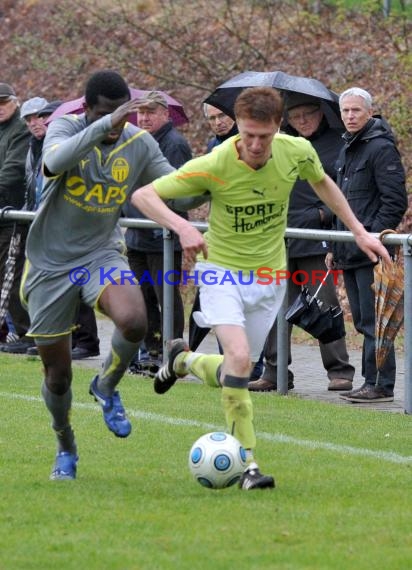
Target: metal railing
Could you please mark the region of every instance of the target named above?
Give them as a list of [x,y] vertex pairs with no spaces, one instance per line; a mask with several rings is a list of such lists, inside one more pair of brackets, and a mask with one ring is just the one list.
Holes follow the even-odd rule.
[[[399,245],[403,247],[404,270],[404,360],[405,371],[404,398],[404,410],[406,414],[412,414],[412,234],[390,234],[383,237],[383,244],[388,245]],[[288,391],[287,371],[288,367],[288,346],[287,323],[284,318],[278,318],[278,335],[277,390],[279,394],[285,395]],[[331,241],[354,242],[354,238],[351,232],[342,232],[317,230],[286,228],[285,238],[295,238],[319,241]],[[164,291],[163,334],[164,342],[173,337],[173,285],[165,284]],[[164,272],[173,270],[174,256],[174,239],[171,232],[164,230]],[[142,228],[160,228],[159,224],[150,220],[126,218],[120,218],[121,227]],[[4,209],[0,211],[0,218],[31,222],[36,213]],[[204,233],[208,228],[208,224],[203,222],[192,222],[192,225]],[[287,306],[287,295],[278,316],[283,317]]]

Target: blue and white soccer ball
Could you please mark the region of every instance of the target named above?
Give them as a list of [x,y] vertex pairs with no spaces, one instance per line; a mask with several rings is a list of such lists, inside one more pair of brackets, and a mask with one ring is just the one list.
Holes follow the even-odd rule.
[[197,481],[202,485],[208,488],[217,489],[228,487],[238,482],[246,467],[246,454],[244,449],[236,438],[229,434],[222,432],[211,432],[200,437],[193,445],[189,454],[189,469]]

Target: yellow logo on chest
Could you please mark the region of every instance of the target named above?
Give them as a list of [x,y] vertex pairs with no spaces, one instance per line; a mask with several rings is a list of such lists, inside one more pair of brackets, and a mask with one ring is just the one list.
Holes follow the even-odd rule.
[[113,179],[120,183],[125,181],[129,174],[129,166],[127,161],[123,158],[119,157],[113,161],[112,170],[112,175]]
[[100,183],[95,183],[89,190],[87,187],[84,180],[80,177],[74,176],[67,180],[66,188],[70,195],[77,197],[81,197],[86,202],[92,202],[93,204],[106,205],[111,203],[122,204],[126,199],[127,185],[119,186],[111,185],[107,186]]

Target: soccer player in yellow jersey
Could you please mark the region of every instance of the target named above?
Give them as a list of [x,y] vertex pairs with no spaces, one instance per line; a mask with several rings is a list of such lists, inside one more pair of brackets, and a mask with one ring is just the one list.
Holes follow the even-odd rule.
[[[248,386],[251,365],[260,355],[264,342],[280,308],[286,287],[285,282],[275,277],[286,268],[284,239],[289,195],[297,177],[307,180],[320,198],[352,231],[360,248],[375,262],[380,255],[389,261],[387,250],[377,239],[369,235],[353,214],[338,187],[325,173],[316,152],[308,140],[279,134],[284,102],[278,92],[270,88],[249,88],[240,93],[235,105],[235,116],[239,134],[222,143],[211,153],[188,162],[179,169],[140,189],[132,195],[132,202],[148,217],[176,232],[187,255],[193,259],[200,254],[195,268],[203,275],[199,283],[201,311],[196,316],[198,324],[213,327],[225,355],[206,355],[190,352],[182,339],[171,341],[168,361],[155,378],[155,392],[165,393],[178,378],[192,372],[209,384],[222,386],[222,400],[228,429],[241,442],[247,453],[248,465],[238,484],[244,490],[275,487],[274,477],[261,474],[254,456],[256,440],[253,422],[253,408]],[[200,195],[210,191],[211,203],[208,232],[204,237],[187,221],[176,215],[165,205],[164,199]],[[215,279],[206,279],[211,271]]]

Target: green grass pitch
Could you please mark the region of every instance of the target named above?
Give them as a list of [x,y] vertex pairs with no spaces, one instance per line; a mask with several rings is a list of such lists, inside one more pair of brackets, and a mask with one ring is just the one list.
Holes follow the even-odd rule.
[[269,394],[253,394],[257,435],[257,458],[263,472],[276,476],[276,490],[243,492],[236,487],[215,491],[202,488],[192,477],[186,464],[191,444],[204,432],[225,428],[219,391],[191,382],[180,382],[168,393],[160,397],[153,392],[151,380],[127,375],[120,385],[123,400],[134,427],[131,436],[125,440],[116,439],[104,426],[100,410],[88,394],[90,370],[74,367],[74,403],[72,417],[79,448],[78,480],[66,482],[48,481],[56,449],[49,416],[40,396],[42,373],[40,360],[1,354],[0,411],[1,480],[0,570],[158,570],[289,570],[404,569],[412,567],[412,416],[334,405]]

